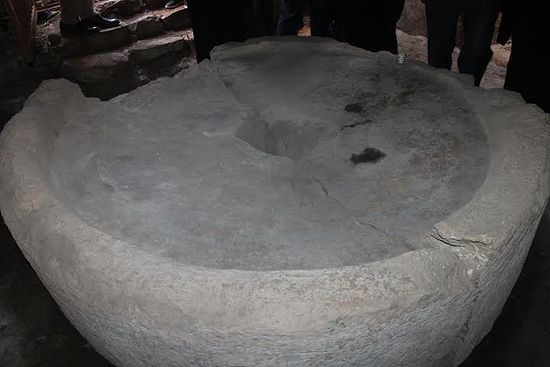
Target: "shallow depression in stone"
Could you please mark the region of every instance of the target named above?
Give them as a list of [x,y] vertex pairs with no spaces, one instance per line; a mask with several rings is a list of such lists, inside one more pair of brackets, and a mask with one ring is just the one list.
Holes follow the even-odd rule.
[[[227,269],[260,270],[311,269],[357,265],[393,257],[421,246],[423,236],[432,226],[469,201],[484,180],[490,153],[484,131],[464,100],[443,82],[415,70],[383,66],[375,59],[346,56],[345,60],[304,46],[300,49],[291,47],[268,54],[263,49],[226,60],[200,80],[167,80],[153,97],[142,96],[147,108],[131,108],[115,101],[106,108],[93,107],[73,118],[60,132],[55,145],[51,175],[58,197],[90,225],[147,251],[190,265]],[[127,100],[139,101],[139,90]]]

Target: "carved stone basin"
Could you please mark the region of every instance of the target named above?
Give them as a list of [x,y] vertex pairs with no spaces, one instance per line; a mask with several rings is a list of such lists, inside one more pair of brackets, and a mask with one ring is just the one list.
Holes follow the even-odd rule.
[[45,81],[3,131],[0,149],[0,208],[19,246],[67,317],[100,353],[119,366],[453,366],[459,364],[490,329],[519,274],[548,197],[550,129],[541,110],[522,102],[518,94],[470,87],[471,79],[411,62],[398,66],[393,55],[369,53],[332,40],[262,39],[216,48],[212,62],[202,63],[173,78],[164,78],[108,102],[84,98],[78,87],[64,80]]

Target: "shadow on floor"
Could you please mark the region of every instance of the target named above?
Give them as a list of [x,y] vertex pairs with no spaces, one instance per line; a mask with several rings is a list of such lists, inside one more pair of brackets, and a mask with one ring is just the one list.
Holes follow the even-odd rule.
[[[0,366],[21,367],[107,367],[112,365],[94,351],[65,318],[19,250],[2,221],[0,227]],[[550,367],[550,247],[550,220],[547,213],[540,227],[521,276],[493,329],[461,367]]]

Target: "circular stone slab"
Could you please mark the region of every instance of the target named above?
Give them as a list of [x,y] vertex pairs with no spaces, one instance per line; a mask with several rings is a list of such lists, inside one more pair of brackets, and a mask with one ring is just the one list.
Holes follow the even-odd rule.
[[[147,114],[128,114],[122,111],[98,111],[69,122],[57,137],[50,169],[55,191],[76,214],[95,228],[134,244],[147,251],[189,265],[222,269],[267,270],[314,269],[362,264],[389,258],[420,247],[421,238],[438,222],[469,201],[484,180],[490,159],[487,138],[478,117],[468,107],[468,102],[451,87],[406,68],[396,68],[360,54],[335,57],[327,50],[294,42],[268,52],[258,47],[219,57],[221,63],[214,68],[205,66],[205,82],[182,93],[181,100],[168,108],[151,104]],[[171,91],[161,92],[156,98],[167,98]]]
[[0,208],[19,245],[67,316],[101,353],[119,366],[427,366],[458,365],[490,328],[517,277],[548,196],[548,157],[549,129],[542,113],[513,94],[470,87],[470,79],[412,62],[400,66],[390,54],[373,54],[329,40],[285,38],[222,46],[213,52],[213,61],[200,64],[174,78],[162,79],[108,102],[86,99],[67,81],[47,81],[28,101],[24,110],[12,120],[2,136],[0,176]]

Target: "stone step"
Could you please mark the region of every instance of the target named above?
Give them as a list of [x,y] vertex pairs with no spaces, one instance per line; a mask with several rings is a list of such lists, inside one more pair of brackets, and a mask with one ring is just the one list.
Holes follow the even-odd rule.
[[131,43],[135,40],[131,28],[127,25],[122,25],[122,26],[110,29],[104,30],[100,32],[92,34],[86,36],[63,38],[60,46],[61,48],[61,53],[64,58],[70,58],[79,55],[85,55],[103,52],[115,49]]
[[95,9],[102,14],[108,16],[112,16],[120,18],[125,18],[133,16],[145,11],[163,10],[165,4],[167,0],[101,0],[95,2]]
[[85,95],[105,99],[109,99],[120,94],[128,92],[159,77],[173,75],[194,63],[194,54],[192,46],[193,35],[191,30],[185,30],[165,33],[157,37],[138,41],[128,47],[118,49],[113,51],[77,57],[65,60],[61,68],[61,75],[66,78],[80,85]]
[[96,11],[106,16],[112,16],[116,17],[121,18],[132,16],[138,14],[146,9],[146,3],[141,0],[103,0],[95,2],[95,7]]
[[186,29],[191,28],[191,22],[187,6],[183,5],[174,9],[163,9],[151,10],[130,18],[124,19],[123,20],[130,28],[139,40],[155,36],[165,31]]
[[143,13],[154,13],[159,16],[162,17],[180,12],[187,9],[187,5],[184,4],[174,9],[164,9],[165,0],[103,0],[96,3],[95,8],[97,11],[105,16],[110,16],[122,19],[138,16]]
[[87,55],[114,50],[123,46],[128,45],[136,41],[157,36],[167,31],[178,30],[189,28],[191,25],[188,8],[183,5],[175,9],[165,9],[151,10],[126,18],[122,18],[123,24],[119,27],[102,31],[98,33],[89,35],[84,37],[78,37],[64,38],[61,43],[62,54],[64,58],[71,58],[81,55]]

